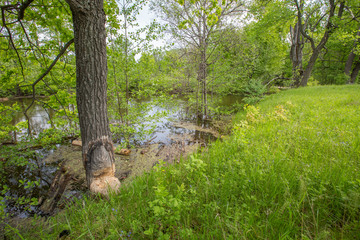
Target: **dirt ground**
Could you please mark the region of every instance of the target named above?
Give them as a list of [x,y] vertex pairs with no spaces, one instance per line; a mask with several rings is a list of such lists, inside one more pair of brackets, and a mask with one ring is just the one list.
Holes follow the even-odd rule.
[[[167,163],[172,164],[179,162],[181,157],[185,157],[201,148],[206,147],[206,142],[196,138],[196,134],[175,134],[169,137],[172,143],[167,145],[161,143],[147,144],[140,148],[130,149],[131,153],[127,156],[123,155],[115,154],[115,164],[116,170],[115,175],[124,185],[135,177],[146,171],[149,171],[161,160]],[[59,147],[56,151],[45,159],[46,164],[52,164],[56,163],[59,169],[55,175],[54,180],[47,195],[39,200],[41,211],[48,215],[53,214],[64,206],[74,198],[80,198],[82,193],[87,192],[85,172],[82,161],[82,155],[81,146],[68,145]],[[212,134],[214,139],[218,136],[216,132],[212,132],[207,129],[202,129],[196,128],[196,131],[208,134]],[[192,125],[186,125],[182,124],[181,128],[193,128]]]

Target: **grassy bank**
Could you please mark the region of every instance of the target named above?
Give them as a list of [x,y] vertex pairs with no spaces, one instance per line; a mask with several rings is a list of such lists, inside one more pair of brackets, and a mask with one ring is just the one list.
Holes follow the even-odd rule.
[[[46,222],[41,224],[34,222],[32,227],[19,233],[24,239],[55,239],[64,229],[69,231],[68,239],[360,239],[360,86],[334,86],[305,88],[290,90],[269,96],[256,107],[249,106],[236,117],[232,135],[214,143],[209,150],[183,161],[179,164],[167,167],[160,164],[151,172],[145,174],[123,188],[120,194],[112,197],[108,200],[100,200],[85,198]],[[8,235],[17,235],[15,230],[8,230]]]

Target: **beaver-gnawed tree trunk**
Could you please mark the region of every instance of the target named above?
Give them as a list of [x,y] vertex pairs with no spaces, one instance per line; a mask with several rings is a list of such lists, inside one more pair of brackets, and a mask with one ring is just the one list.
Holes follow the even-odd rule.
[[114,177],[115,168],[114,163],[114,154],[113,147],[107,114],[107,67],[106,44],[106,36],[105,25],[106,17],[103,8],[103,0],[86,0],[82,1],[72,0],[66,0],[70,7],[72,12],[74,29],[74,38],[76,58],[76,80],[77,102],[82,142],[83,161],[86,172],[87,184],[92,192],[107,195],[109,187],[117,192],[120,185],[119,180]]

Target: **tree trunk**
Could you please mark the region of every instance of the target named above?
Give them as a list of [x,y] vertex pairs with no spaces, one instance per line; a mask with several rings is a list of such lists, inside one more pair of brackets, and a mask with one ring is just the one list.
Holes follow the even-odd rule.
[[[357,39],[355,40],[353,48],[349,55],[347,60],[345,66],[344,70],[345,74],[349,76],[349,83],[353,83],[352,80],[353,77],[351,76],[353,75],[352,72],[351,72],[355,57],[356,57],[356,53],[355,55],[354,50],[357,46],[360,41],[360,27],[357,33]],[[356,69],[356,65],[355,68],[353,69]],[[356,76],[355,77],[356,79]]]
[[314,66],[318,56],[328,40],[333,31],[334,27],[331,21],[332,17],[334,16],[336,5],[334,0],[329,0],[330,7],[329,12],[327,23],[326,25],[324,34],[319,44],[315,47],[315,43],[313,38],[308,35],[305,31],[302,25],[300,25],[302,21],[302,2],[299,7],[299,5],[297,1],[298,0],[294,1],[296,2],[298,10],[298,20],[299,26],[300,31],[304,38],[308,39],[311,43],[311,47],[313,51],[309,61],[303,75],[301,79],[300,86],[307,86],[307,83],[311,75],[312,70]]
[[293,29],[290,25],[291,43],[292,43],[291,47],[290,56],[293,66],[292,70],[293,72],[294,85],[297,86],[300,84],[300,78],[301,80],[303,74],[302,61],[302,53],[303,43],[301,34],[300,29],[299,22],[297,22]]
[[321,50],[324,47],[319,44],[318,46],[313,52],[310,58],[305,70],[301,79],[300,86],[307,86],[307,83],[311,75],[312,71],[313,68],[315,64],[319,54],[320,54]]
[[[129,88],[128,71],[128,45],[127,20],[127,15],[126,10],[124,10],[125,13],[124,16],[125,39],[125,66],[124,73],[126,85],[126,115],[130,114],[129,113],[129,97],[130,99],[129,92]],[[129,124],[128,119],[126,123],[128,126]]]
[[202,115],[206,115],[206,61],[205,63],[201,60],[200,65],[199,63],[198,75],[197,77],[199,85],[201,89],[200,91],[201,91],[201,112],[198,112]]
[[352,71],[350,78],[349,84],[354,84],[358,74],[360,70],[360,59],[358,59],[358,60],[355,65],[355,66]]
[[116,93],[117,100],[118,112],[120,116],[121,123],[124,123],[122,111],[121,106],[121,100],[118,88],[118,85],[116,76],[116,72],[115,63],[114,59],[112,59],[113,70],[114,78],[115,87],[114,89]]
[[[301,79],[300,86],[304,86],[303,87],[307,86],[307,83],[311,75],[312,70],[319,55],[321,51],[329,39],[329,38],[333,31],[334,27],[331,22],[331,20],[335,13],[335,9],[336,5],[334,0],[329,0],[330,7],[329,16],[326,25],[324,34],[320,41],[320,43],[315,47],[314,39],[313,39],[308,35],[305,32],[301,27],[300,30],[301,34],[311,42],[311,47],[313,51],[312,53],[309,61],[304,72],[304,74]],[[298,8],[298,22],[302,23],[301,22],[301,18],[300,13]]]
[[115,168],[113,147],[107,114],[107,67],[106,44],[106,36],[105,25],[106,17],[103,8],[103,0],[82,1],[72,0],[66,0],[70,7],[72,12],[74,29],[74,38],[76,58],[76,80],[77,102],[82,142],[83,161],[86,172],[87,184],[91,192],[95,193],[99,193],[106,196],[109,188],[117,192],[120,185],[119,180],[114,177]]
[[349,76],[351,75],[352,65],[353,67],[353,62],[356,56],[356,54],[352,51],[351,51],[346,62],[344,70],[344,73]]
[[201,99],[202,103],[201,105],[202,113],[201,113],[205,119],[207,116],[207,86],[206,81],[207,75],[207,71],[206,52],[206,44],[203,44],[202,48],[201,46],[200,49],[200,61],[199,66],[197,79],[201,87],[201,92],[202,96]]

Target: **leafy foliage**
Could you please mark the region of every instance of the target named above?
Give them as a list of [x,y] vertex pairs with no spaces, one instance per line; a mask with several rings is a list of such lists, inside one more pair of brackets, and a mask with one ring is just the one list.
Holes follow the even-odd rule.
[[[104,6],[107,16],[108,50],[108,104],[112,122],[111,129],[115,140],[123,147],[135,146],[134,137],[144,142],[152,134],[155,122],[166,114],[143,116],[152,105],[136,103],[138,99],[159,97],[158,107],[165,102],[173,104],[168,94],[177,93],[186,97],[189,106],[197,110],[206,108],[210,110],[209,116],[234,112],[240,109],[241,103],[225,110],[212,105],[211,95],[244,94],[245,112],[235,126],[233,135],[222,142],[217,142],[209,152],[192,156],[180,166],[165,167],[161,162],[154,172],[146,174],[124,188],[122,192],[105,203],[86,198],[74,207],[82,210],[63,213],[54,228],[72,227],[72,237],[147,238],[241,238],[337,238],[342,230],[351,239],[358,226],[359,175],[354,169],[358,168],[358,132],[357,121],[358,101],[354,92],[359,87],[317,88],[280,93],[277,100],[271,96],[258,107],[253,106],[263,99],[266,89],[263,84],[275,78],[274,85],[289,86],[293,85],[290,57],[289,27],[297,22],[293,1],[251,1],[246,5],[239,1],[153,1],[153,10],[167,16],[169,30],[178,38],[172,48],[154,49],[151,42],[161,36],[165,28],[154,21],[142,29],[138,25],[138,16],[148,1],[121,1],[107,0]],[[13,180],[21,190],[29,194],[25,196],[12,195],[7,173],[16,168],[37,172],[42,156],[30,148],[41,147],[49,148],[79,134],[76,104],[74,47],[71,46],[47,76],[36,85],[37,103],[43,107],[49,116],[48,128],[38,132],[31,131],[31,121],[15,122],[16,115],[26,113],[28,105],[0,104],[0,143],[18,143],[14,146],[1,145],[0,164],[0,218],[5,216],[4,203],[10,201],[25,209],[31,209],[39,195],[30,195],[43,183],[38,179],[17,178]],[[25,96],[33,94],[32,84],[46,71],[61,49],[73,36],[70,10],[65,1],[44,1],[29,6],[22,22],[17,21],[16,12],[5,11],[0,41],[0,97]],[[353,52],[355,61],[350,66],[353,71],[359,58],[358,1],[337,1],[346,4],[344,13],[331,18],[332,36],[320,54],[309,83],[314,84],[344,84],[350,81],[344,70],[348,58]],[[325,5],[320,1],[304,1],[308,18],[306,31],[318,43],[325,32]],[[309,40],[303,39],[304,56],[310,56],[312,49]],[[208,30],[214,30],[210,35],[190,33],[201,26]],[[223,18],[229,6],[237,6],[237,10]],[[249,10],[247,16],[239,17],[244,7]],[[199,75],[201,61],[203,65],[205,78]],[[72,217],[71,223],[64,220],[63,215]],[[201,60],[199,51],[206,57]],[[18,1],[6,1],[7,5]],[[304,66],[308,63],[307,57],[303,62]],[[278,88],[269,88],[276,93]],[[312,94],[313,99],[304,96]],[[121,206],[133,206],[126,209]]]
[[359,164],[359,135],[358,116],[359,105],[358,96],[359,86],[298,88],[269,96],[257,106],[248,105],[234,120],[233,134],[215,143],[206,151],[196,154],[176,165],[166,166],[161,160],[152,172],[146,173],[124,186],[118,195],[110,197],[108,201],[100,201],[86,197],[60,214],[52,218],[51,229],[40,226],[32,232],[20,232],[26,237],[34,234],[46,238],[54,236],[64,229],[71,229],[70,237],[74,236],[105,238],[147,238],[170,239],[175,238],[202,239],[207,238],[216,239],[225,237],[237,239],[274,238],[343,238],[356,239],[359,232]]
[[258,80],[250,80],[247,85],[246,84],[243,88],[244,99],[243,100],[246,104],[250,104],[253,105],[260,101],[263,97],[263,95],[266,91],[266,87]]

